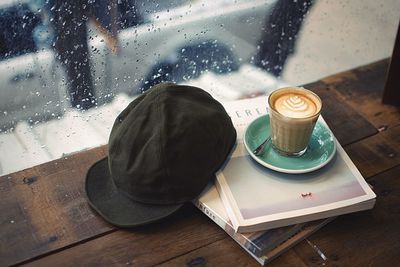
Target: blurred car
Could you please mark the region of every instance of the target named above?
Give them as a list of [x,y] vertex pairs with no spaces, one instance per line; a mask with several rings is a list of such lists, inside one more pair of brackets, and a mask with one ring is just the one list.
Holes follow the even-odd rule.
[[265,19],[273,5],[274,1],[228,1],[207,1],[206,5],[201,1],[196,1],[192,4],[188,4],[178,7],[174,10],[166,10],[152,14],[148,14],[145,18],[146,23],[136,28],[129,28],[121,31],[118,36],[121,47],[120,55],[116,56],[109,56],[107,61],[110,65],[110,71],[111,87],[114,92],[122,92],[133,93],[147,89],[152,84],[165,80],[179,81],[194,78],[206,70],[222,73],[236,70],[242,62],[248,62],[256,53],[256,46],[261,34]]
[[[122,18],[124,22],[118,32],[119,54],[113,55],[104,43],[104,37],[99,34],[94,27],[89,26],[89,42],[91,66],[95,95],[99,105],[109,101],[117,94],[122,92],[132,95],[146,90],[152,85],[162,81],[171,81],[180,82],[198,77],[202,72],[209,71],[217,73],[225,73],[237,70],[241,63],[249,62],[256,53],[257,45],[267,16],[276,1],[252,0],[248,1],[218,0],[214,1],[177,1],[171,4],[157,4],[161,1],[137,1],[136,14],[140,19],[134,23],[130,23],[128,11]],[[32,25],[28,28],[25,20],[12,37],[25,34],[21,42],[34,43],[35,47],[29,47],[11,55],[9,50],[0,59],[0,131],[10,128],[18,122],[24,120],[32,123],[62,116],[63,112],[69,108],[65,71],[56,59],[55,52],[50,48],[40,45],[33,34],[35,26],[44,24],[40,17],[35,17],[33,12],[33,18],[27,20],[26,14],[21,16]],[[20,11],[26,7],[19,2],[16,8]],[[8,32],[3,24],[0,32]],[[9,10],[10,6],[4,7],[0,10]]]
[[11,1],[3,1],[0,5],[0,115],[0,131],[11,127],[21,120],[27,120],[33,123],[34,121],[47,119],[58,116],[62,114],[62,108],[60,104],[61,95],[65,89],[61,83],[63,79],[62,70],[56,62],[53,50],[39,50],[34,40],[33,33],[36,27],[41,24],[40,17],[31,11],[27,3]]

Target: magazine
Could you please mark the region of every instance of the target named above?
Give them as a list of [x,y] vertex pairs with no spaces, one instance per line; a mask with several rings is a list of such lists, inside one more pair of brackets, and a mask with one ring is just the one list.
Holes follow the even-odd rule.
[[231,222],[230,221],[217,191],[214,185],[210,185],[194,203],[199,209],[211,219],[238,243],[241,247],[261,264],[264,265],[283,253],[334,219],[332,218],[300,224],[258,232],[242,234],[236,233]]
[[[225,103],[225,108],[230,115],[237,130],[238,136],[237,146],[223,168],[217,173],[216,186],[227,212],[236,232],[242,233],[259,231],[321,219],[373,208],[375,201],[375,195],[338,142],[336,154],[328,164],[319,170],[303,174],[289,174],[277,172],[264,167],[255,162],[249,155],[243,144],[243,137],[246,127],[256,118],[267,113],[266,106],[267,100],[266,96],[257,98]],[[320,122],[325,123],[321,116]]]

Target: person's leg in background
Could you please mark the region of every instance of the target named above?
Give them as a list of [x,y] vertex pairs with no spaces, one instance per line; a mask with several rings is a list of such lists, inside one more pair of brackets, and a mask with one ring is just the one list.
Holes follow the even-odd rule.
[[57,56],[61,63],[65,68],[67,75],[70,101],[72,106],[81,109],[87,109],[96,105],[93,85],[90,67],[90,59],[87,38],[87,24],[90,8],[87,1],[59,0],[54,0],[52,11],[55,34],[56,38],[55,45]]
[[304,19],[313,4],[313,0],[299,0],[295,1],[291,0],[278,0],[273,9],[265,24],[265,29],[259,42],[259,49],[254,64],[264,69],[275,76],[280,76],[282,72],[287,59],[290,54],[294,53],[296,39],[302,25]]

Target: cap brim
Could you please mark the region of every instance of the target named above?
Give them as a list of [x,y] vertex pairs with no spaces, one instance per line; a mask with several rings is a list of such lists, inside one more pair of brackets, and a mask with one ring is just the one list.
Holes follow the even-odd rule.
[[170,215],[179,209],[184,204],[170,205],[153,205],[145,204],[133,201],[123,194],[118,191],[113,182],[108,167],[108,158],[104,158],[93,165],[89,170],[86,177],[86,183],[85,187],[87,196],[89,200],[89,204],[108,222],[119,227],[123,227],[127,228],[146,224],[157,221]]

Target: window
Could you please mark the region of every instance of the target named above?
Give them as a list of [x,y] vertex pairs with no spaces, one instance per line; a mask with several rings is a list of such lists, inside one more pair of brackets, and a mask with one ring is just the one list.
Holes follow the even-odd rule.
[[314,81],[328,75],[390,56],[399,20],[400,7],[395,0],[382,2],[369,0],[365,1],[257,0],[191,0],[158,1],[154,0],[88,0],[84,1],[60,0],[2,0],[0,7],[0,175],[12,172],[89,148],[107,143],[113,121],[129,102],[156,83],[167,81],[197,86],[209,91],[217,100],[226,101],[264,94],[286,84],[298,85]]

